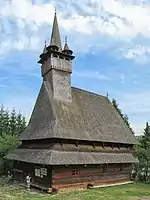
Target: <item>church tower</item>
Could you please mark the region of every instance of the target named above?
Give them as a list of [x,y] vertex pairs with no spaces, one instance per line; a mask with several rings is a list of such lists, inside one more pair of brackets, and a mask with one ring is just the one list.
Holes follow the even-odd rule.
[[40,56],[40,59],[38,63],[42,63],[41,70],[42,76],[44,81],[49,81],[52,90],[53,96],[55,99],[67,102],[71,102],[72,101],[71,92],[71,81],[72,65],[72,61],[75,57],[72,55],[73,53],[69,48],[66,39],[65,44],[63,50],[62,48],[60,34],[58,25],[56,12],[55,12],[53,24],[51,37],[50,44],[47,48],[45,43],[45,46],[43,52]]

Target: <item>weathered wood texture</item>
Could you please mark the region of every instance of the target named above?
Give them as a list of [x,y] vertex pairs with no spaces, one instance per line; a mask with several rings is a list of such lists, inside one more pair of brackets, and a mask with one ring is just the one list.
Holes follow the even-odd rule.
[[86,182],[86,184],[90,183],[94,184],[99,183],[99,184],[115,182],[121,181],[130,180],[130,176],[132,168],[132,165],[122,165],[124,166],[117,165],[113,164],[115,165],[108,165],[107,171],[104,172],[104,166],[93,166],[85,167],[81,166],[77,168],[79,169],[79,174],[73,175],[72,176],[72,171],[71,167],[65,168],[59,167],[55,167],[54,169],[54,173],[52,176],[53,187],[59,188],[68,187],[67,184],[72,185],[81,185],[77,183],[83,183],[83,186]]
[[[38,178],[35,174],[35,168],[39,168],[43,166],[26,163],[20,162],[16,162],[14,166],[14,178],[22,182],[25,182],[25,178],[28,173],[32,178],[32,185],[33,185],[40,188],[50,188],[54,187],[59,189],[63,188],[74,187],[87,187],[87,184],[90,183],[95,185],[100,184],[110,183],[121,182],[125,181],[130,180],[130,176],[132,168],[132,164],[118,164],[102,165],[98,165],[66,166],[44,166],[47,170],[47,176],[39,177]],[[77,173],[73,173],[75,168]]]
[[15,162],[14,165],[13,173],[14,175],[14,179],[16,179],[17,180],[25,183],[26,181],[26,177],[28,173],[31,176],[32,180],[33,181],[31,181],[33,185],[38,187],[41,188],[47,188],[51,187],[52,181],[52,173],[51,166],[46,166],[47,170],[47,176],[43,176],[42,178],[40,177],[35,176],[35,168],[40,168],[44,166],[40,165],[36,165],[28,163],[20,162]]
[[114,152],[118,153],[129,152],[133,153],[134,151],[133,145],[123,144],[108,143],[96,142],[90,142],[80,141],[71,140],[73,141],[67,140],[50,139],[48,140],[37,140],[36,142],[34,141],[23,141],[22,146],[21,144],[20,148],[37,149],[49,149],[63,151],[71,151],[96,152]]

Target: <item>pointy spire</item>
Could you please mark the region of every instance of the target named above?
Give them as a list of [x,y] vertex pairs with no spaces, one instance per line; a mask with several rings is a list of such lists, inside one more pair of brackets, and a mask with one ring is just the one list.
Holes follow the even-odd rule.
[[46,40],[45,39],[45,43],[44,47],[43,52],[40,56],[40,61],[39,59],[38,63],[42,63],[44,61],[42,61],[44,58],[47,52]]
[[43,54],[47,53],[47,49],[46,40],[45,41],[45,45],[43,50]]
[[67,42],[67,37],[66,35],[65,40],[64,50],[70,50],[68,45]]
[[72,55],[73,51],[72,53],[72,49],[71,51],[70,49],[67,42],[67,37],[65,37],[65,43],[64,47],[63,52],[67,54]]
[[60,36],[58,24],[56,10],[55,8],[55,12],[53,24],[51,37],[50,46],[53,47],[57,47],[59,51],[62,51],[61,41]]

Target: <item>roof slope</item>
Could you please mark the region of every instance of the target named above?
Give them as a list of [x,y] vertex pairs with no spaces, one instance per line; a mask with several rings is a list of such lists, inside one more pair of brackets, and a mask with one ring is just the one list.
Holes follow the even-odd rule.
[[25,162],[40,164],[51,165],[61,165],[66,164],[64,165],[85,164],[99,164],[118,163],[134,163],[138,162],[138,159],[134,158],[132,154],[130,153],[98,153],[90,152],[92,153],[86,152],[74,152],[56,151],[52,150],[36,149],[17,149],[10,153],[4,158],[8,159],[17,160]]
[[136,139],[121,117],[117,112],[115,108],[111,105],[110,101],[104,96],[98,95],[85,91],[76,88],[72,88],[72,99],[73,99],[71,103],[64,102],[53,99],[50,84],[46,81],[44,81],[41,89],[32,115],[28,126],[25,130],[20,137],[21,140],[42,139],[47,138],[56,138],[75,139],[82,140],[101,141],[108,142],[127,143],[132,144],[136,143]]

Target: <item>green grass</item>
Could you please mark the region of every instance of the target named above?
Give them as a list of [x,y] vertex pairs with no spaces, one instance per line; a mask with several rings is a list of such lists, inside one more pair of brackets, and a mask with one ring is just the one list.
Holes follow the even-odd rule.
[[150,199],[150,185],[142,184],[131,184],[119,186],[108,187],[106,188],[92,189],[80,191],[76,191],[67,193],[60,193],[56,195],[42,194],[38,194],[26,191],[26,190],[21,189],[17,189],[10,185],[6,184],[0,186],[0,200],[50,200],[48,199],[55,200],[141,200]]

